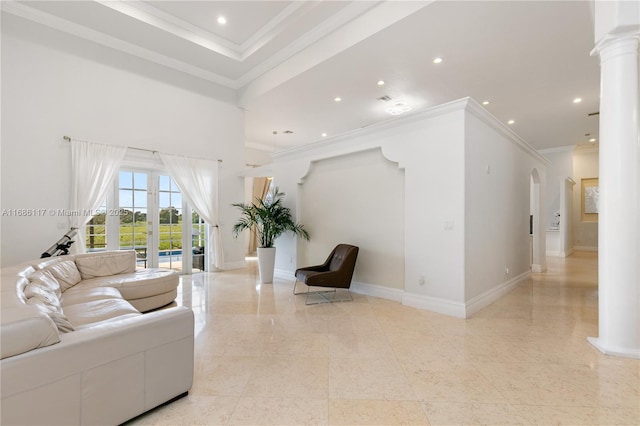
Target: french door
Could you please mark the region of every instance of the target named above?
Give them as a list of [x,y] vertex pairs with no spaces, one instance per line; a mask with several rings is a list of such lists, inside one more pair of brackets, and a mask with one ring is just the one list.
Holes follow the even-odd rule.
[[[132,170],[121,170],[118,179],[117,191],[112,195],[118,208],[118,226],[119,232],[117,247],[121,249],[134,249],[137,253],[137,262],[139,267],[164,267],[191,274],[194,252],[197,247],[204,246],[204,229],[199,218],[185,202],[179,189],[171,177],[158,171]],[[195,269],[204,269],[196,259]]]

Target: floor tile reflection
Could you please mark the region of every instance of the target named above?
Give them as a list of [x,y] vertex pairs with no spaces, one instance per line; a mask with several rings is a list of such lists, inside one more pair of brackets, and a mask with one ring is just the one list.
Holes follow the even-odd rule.
[[566,259],[548,258],[549,271],[532,277],[499,300],[466,321],[402,306],[396,302],[355,294],[352,302],[306,306],[303,297],[292,295],[292,280],[276,279],[273,284],[259,284],[254,260],[243,270],[182,276],[178,304],[192,307],[196,318],[195,365],[194,384],[189,396],[137,418],[131,424],[291,425],[308,424],[358,425],[553,424],[640,425],[640,363],[636,360],[604,356],[587,343],[586,337],[598,335],[597,258],[594,253],[577,253]]

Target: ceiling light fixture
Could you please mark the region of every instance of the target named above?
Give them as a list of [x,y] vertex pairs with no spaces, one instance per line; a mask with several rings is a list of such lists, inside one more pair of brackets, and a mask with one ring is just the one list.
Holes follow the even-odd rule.
[[382,86],[386,83],[382,80],[379,80],[377,83],[378,86]]
[[225,17],[224,16],[220,16],[217,18],[217,22],[221,25],[223,25],[227,23],[227,21]]
[[437,57],[433,59],[433,63],[436,64],[438,64],[442,62],[444,60],[440,57]]
[[323,137],[327,137],[327,133],[322,133],[321,136]]
[[486,101],[482,102],[482,105],[486,105],[485,106],[491,103],[489,102],[491,101]]
[[515,122],[515,120],[510,120],[509,119],[508,124],[514,124]]
[[341,102],[342,100],[342,98],[340,97],[335,97],[334,100],[336,102]]
[[578,103],[582,102],[582,98],[576,97],[578,98],[574,98],[572,102],[574,103]]
[[385,111],[392,115],[399,115],[403,113],[407,112],[411,110],[411,108],[406,102],[402,100],[399,100],[394,102],[392,106],[385,109]]
[[596,142],[596,139],[595,138],[591,138],[590,140],[589,138],[589,142],[594,143]]

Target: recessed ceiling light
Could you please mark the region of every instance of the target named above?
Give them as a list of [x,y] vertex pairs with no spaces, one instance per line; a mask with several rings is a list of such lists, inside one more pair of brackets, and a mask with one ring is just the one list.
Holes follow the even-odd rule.
[[481,103],[483,104],[481,105],[486,105],[490,104],[490,101],[485,101]]
[[383,86],[385,84],[384,80],[379,80],[377,83],[378,86]]
[[514,120],[510,120],[509,119],[508,124],[513,124],[516,122]]
[[399,100],[394,102],[392,106],[385,109],[385,111],[392,115],[398,115],[411,110],[411,108],[406,102],[402,100]]
[[440,57],[437,57],[433,59],[433,63],[436,64],[438,64],[442,62],[444,60]]
[[217,18],[217,22],[222,25],[226,24],[227,22],[226,18],[224,16],[220,16]]
[[596,142],[596,139],[595,138],[591,138],[590,140],[589,138],[589,142],[594,143]]
[[321,136],[323,137],[327,137],[327,133],[322,133]]
[[582,98],[576,97],[578,98],[574,98],[572,102],[574,103],[578,103],[582,102]]
[[340,102],[342,101],[341,97],[335,97],[334,100],[336,102]]

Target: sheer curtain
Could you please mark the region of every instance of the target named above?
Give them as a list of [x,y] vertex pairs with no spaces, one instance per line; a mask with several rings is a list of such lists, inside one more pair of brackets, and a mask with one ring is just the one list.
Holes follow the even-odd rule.
[[71,140],[71,162],[72,174],[70,208],[73,212],[77,212],[77,216],[70,216],[70,226],[77,228],[77,243],[72,247],[73,251],[82,253],[86,251],[85,244],[85,227],[106,196],[111,185],[116,176],[126,152],[126,147],[105,145],[77,140]]
[[[209,271],[223,268],[224,260],[221,236],[218,224],[217,204],[218,194],[218,164],[214,161],[184,157],[168,154],[158,153],[167,170],[174,180],[188,204],[202,217],[207,225],[208,242],[205,257]],[[191,215],[182,215],[186,217]]]

